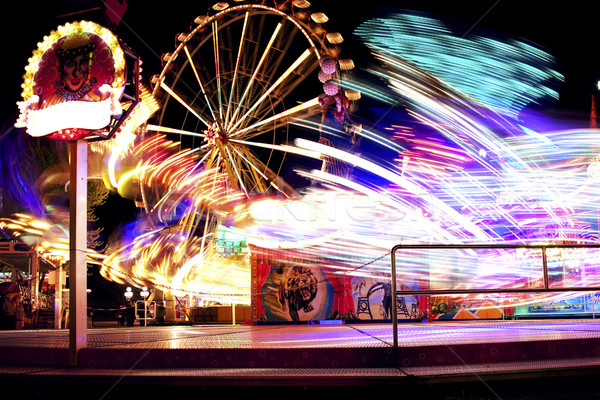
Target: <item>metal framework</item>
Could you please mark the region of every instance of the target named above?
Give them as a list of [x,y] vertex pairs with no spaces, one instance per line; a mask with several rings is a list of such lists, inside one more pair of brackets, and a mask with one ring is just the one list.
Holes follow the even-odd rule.
[[[571,286],[550,287],[549,283],[546,250],[550,248],[600,248],[600,244],[544,244],[537,245],[485,244],[457,245],[429,244],[412,244],[406,245],[400,244],[393,247],[391,251],[391,270],[392,280],[391,285],[392,295],[392,299],[396,299],[398,294],[427,295],[460,294],[505,293],[520,293],[565,292],[574,291],[589,292],[600,291],[600,286],[579,286],[575,287]],[[398,293],[396,281],[397,274],[396,259],[396,252],[400,250],[419,249],[463,249],[467,250],[480,249],[518,249],[516,248],[533,249],[540,249],[542,256],[543,280],[543,287],[530,288],[466,289],[439,289],[417,290],[403,290]],[[392,305],[393,341],[394,348],[398,348],[398,330],[397,301],[393,300]]]

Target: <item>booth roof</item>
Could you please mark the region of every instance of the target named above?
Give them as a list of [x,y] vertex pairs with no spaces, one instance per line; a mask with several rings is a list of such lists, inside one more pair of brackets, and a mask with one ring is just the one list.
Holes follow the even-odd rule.
[[[23,243],[17,242],[12,242],[0,241],[0,262],[4,263],[21,271],[28,272],[30,267],[31,258],[37,253],[32,249]],[[51,271],[57,268],[57,266],[48,260],[42,257],[38,257],[39,263],[39,273],[45,273]]]

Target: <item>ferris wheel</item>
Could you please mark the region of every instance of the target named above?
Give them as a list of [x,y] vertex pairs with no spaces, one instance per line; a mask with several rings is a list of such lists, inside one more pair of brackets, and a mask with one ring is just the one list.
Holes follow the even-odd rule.
[[[308,1],[293,0],[270,5],[241,1],[220,2],[213,5],[207,14],[196,18],[191,32],[178,35],[176,50],[164,55],[162,72],[153,78],[153,96],[161,106],[153,121],[147,125],[146,135],[161,135],[172,141],[189,162],[185,166],[187,176],[193,171],[213,171],[225,186],[225,191],[244,197],[272,193],[291,197],[297,189],[282,177],[286,158],[293,150],[292,144],[297,135],[294,121],[311,119],[316,127],[322,122],[328,108],[339,122],[345,119],[349,100],[357,99],[356,94],[342,89],[341,78],[344,72],[353,68],[352,60],[339,59],[339,45],[344,41],[339,33],[326,32],[328,18],[325,14],[311,11]],[[166,220],[165,214],[174,214],[174,204],[181,204],[181,187],[153,185],[141,178],[142,202],[147,211],[156,213],[159,220]],[[191,233],[197,225],[199,218],[188,217],[184,229]],[[205,214],[202,210],[194,210],[193,215]],[[202,207],[196,203],[192,207]]]

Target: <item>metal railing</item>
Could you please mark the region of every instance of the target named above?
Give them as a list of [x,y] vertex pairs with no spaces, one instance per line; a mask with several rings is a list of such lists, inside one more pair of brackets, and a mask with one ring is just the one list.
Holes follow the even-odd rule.
[[[392,300],[392,321],[394,333],[393,334],[393,347],[398,348],[398,332],[397,299],[398,293],[404,295],[437,295],[452,294],[519,293],[567,292],[575,291],[584,292],[593,292],[600,291],[600,286],[556,286],[550,287],[546,250],[552,248],[600,248],[600,244],[547,244],[533,245],[485,244],[457,245],[429,244],[400,244],[393,247],[391,251],[391,270],[392,280],[391,284]],[[521,288],[507,288],[477,289],[472,288],[464,289],[437,289],[415,290],[403,290],[398,292],[397,287],[396,251],[401,250],[428,249],[442,249],[446,250],[455,249],[463,249],[467,250],[480,249],[518,249],[540,249],[542,257],[543,287]]]
[[155,320],[156,310],[156,301],[147,302],[144,300],[137,300],[135,308],[136,315],[136,319],[140,320],[140,322],[144,320],[144,327],[147,327],[147,320]]

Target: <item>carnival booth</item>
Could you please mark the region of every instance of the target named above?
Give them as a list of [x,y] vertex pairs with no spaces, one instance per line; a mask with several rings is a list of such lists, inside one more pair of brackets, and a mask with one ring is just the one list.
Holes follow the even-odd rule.
[[55,290],[56,284],[51,287],[46,284],[50,276],[56,281],[56,275],[61,273],[60,266],[46,258],[41,256],[31,247],[24,243],[17,241],[0,242],[0,262],[11,268],[10,279],[0,284],[0,296],[4,299],[18,294],[24,309],[24,328],[54,327],[53,318],[60,316],[61,305],[61,290],[57,295]]

